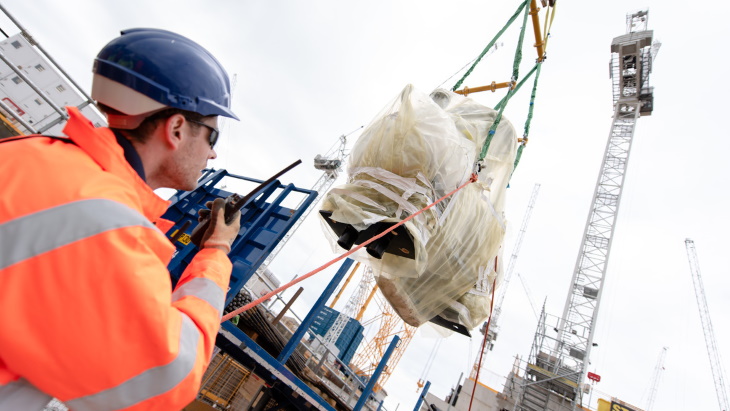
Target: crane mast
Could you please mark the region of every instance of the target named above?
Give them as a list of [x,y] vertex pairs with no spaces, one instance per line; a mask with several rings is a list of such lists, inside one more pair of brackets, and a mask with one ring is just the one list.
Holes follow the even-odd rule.
[[730,410],[730,405],[726,389],[724,373],[715,337],[700,271],[699,264],[694,241],[686,238],[685,243],[698,306],[705,339],[706,346],[709,358],[718,402],[722,411],[726,411]]
[[363,323],[366,328],[371,324],[377,327],[377,331],[370,339],[364,340],[351,362],[351,366],[359,376],[368,376],[372,375],[394,335],[400,335],[400,341],[394,350],[387,366],[383,371],[374,389],[377,393],[383,387],[396,367],[399,361],[405,352],[417,329],[405,323],[397,314],[391,305],[382,298],[375,298],[378,290],[373,270],[370,266],[366,266],[357,291],[351,296],[351,301],[357,301],[354,305],[357,314],[354,318],[358,321],[362,321],[363,316],[371,301],[375,299],[379,314]]
[[314,160],[314,167],[319,170],[323,171],[323,173],[311,189],[318,193],[312,204],[295,223],[260,266],[257,270],[259,277],[264,278],[263,273],[292,236],[306,219],[323,195],[334,183],[339,175],[347,155],[345,150],[347,141],[346,135],[342,135],[338,145],[334,152],[325,156],[317,155]]
[[651,411],[658,390],[658,386],[661,379],[661,375],[664,370],[664,364],[668,347],[663,347],[658,361],[655,367],[649,390],[649,395],[646,408],[646,411]]
[[646,30],[647,12],[640,12],[629,16],[628,33],[613,40],[611,50],[615,54],[618,72],[612,74],[615,82],[618,76],[619,92],[613,96],[616,102],[610,136],[606,148],[580,250],[563,313],[558,339],[561,346],[570,347],[569,354],[580,367],[579,384],[585,379],[594,335],[596,318],[601,300],[605,276],[627,167],[636,123],[640,115],[647,115],[651,113],[653,101],[652,89],[649,85],[650,62],[651,58],[648,54],[653,32]]
[[627,33],[613,39],[611,46],[612,58],[610,63],[613,86],[614,115],[580,248],[563,312],[556,327],[557,337],[546,333],[545,320],[541,321],[535,336],[526,375],[529,381],[523,392],[521,406],[523,410],[545,410],[554,395],[571,400],[574,409],[582,403],[583,383],[587,373],[606,272],[636,123],[640,116],[650,115],[653,109],[653,88],[648,84],[656,49],[652,48],[653,32],[647,29],[648,12],[641,11],[627,16]]

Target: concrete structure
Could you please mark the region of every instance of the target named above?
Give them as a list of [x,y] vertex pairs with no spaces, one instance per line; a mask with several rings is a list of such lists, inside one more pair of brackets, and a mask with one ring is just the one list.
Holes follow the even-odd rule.
[[[480,382],[475,384],[473,379],[467,379],[463,384],[458,386],[446,398],[441,399],[429,392],[418,411],[468,411],[471,405],[471,410],[488,411],[512,411],[518,409],[517,401],[521,399],[525,391],[524,387],[529,384],[529,380],[520,375],[521,365],[519,360],[515,362],[515,366],[509,375],[501,392]],[[597,411],[644,411],[640,408],[622,401],[614,397],[609,398],[598,398],[598,406]],[[569,411],[573,409],[573,402],[562,396],[555,393],[550,393],[546,396],[547,410],[554,411]],[[576,404],[576,410],[590,411],[593,410]],[[472,391],[476,388],[472,402]]]
[[[515,401],[506,395],[495,390],[481,383],[477,383],[472,379],[466,379],[464,383],[443,400],[439,399],[431,393],[427,393],[426,397],[419,411],[446,411],[451,403],[450,409],[456,411],[464,411],[468,410],[471,402],[471,409],[483,411],[509,411],[513,409]],[[471,397],[476,384],[476,391],[472,402]]]

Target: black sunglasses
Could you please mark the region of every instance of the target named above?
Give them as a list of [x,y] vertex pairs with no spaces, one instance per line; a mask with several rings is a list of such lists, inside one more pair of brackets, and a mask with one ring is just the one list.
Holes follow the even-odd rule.
[[203,126],[209,129],[210,130],[209,141],[210,147],[213,148],[217,141],[220,133],[219,130],[202,122],[195,120],[190,119],[186,117],[186,120],[192,123],[198,124]]

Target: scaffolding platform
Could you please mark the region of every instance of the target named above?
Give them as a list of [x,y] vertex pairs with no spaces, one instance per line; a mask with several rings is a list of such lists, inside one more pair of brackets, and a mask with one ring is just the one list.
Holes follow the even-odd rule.
[[536,381],[545,381],[544,386],[557,393],[572,400],[575,398],[575,391],[578,387],[577,383],[570,379],[577,379],[579,372],[575,372],[562,376],[549,371],[536,365],[527,363],[526,374]]

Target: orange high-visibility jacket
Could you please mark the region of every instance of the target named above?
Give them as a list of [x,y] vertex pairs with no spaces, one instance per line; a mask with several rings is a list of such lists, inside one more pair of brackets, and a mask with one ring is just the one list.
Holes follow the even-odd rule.
[[211,358],[232,266],[224,252],[216,249],[201,249],[173,291],[167,267],[175,248],[155,224],[169,204],[157,196],[126,161],[113,133],[107,128],[96,128],[74,108],[68,107],[70,118],[64,132],[74,143],[39,136],[0,144],[0,410],[38,410],[54,396],[73,410],[171,410],[183,408],[195,398],[204,371]]

